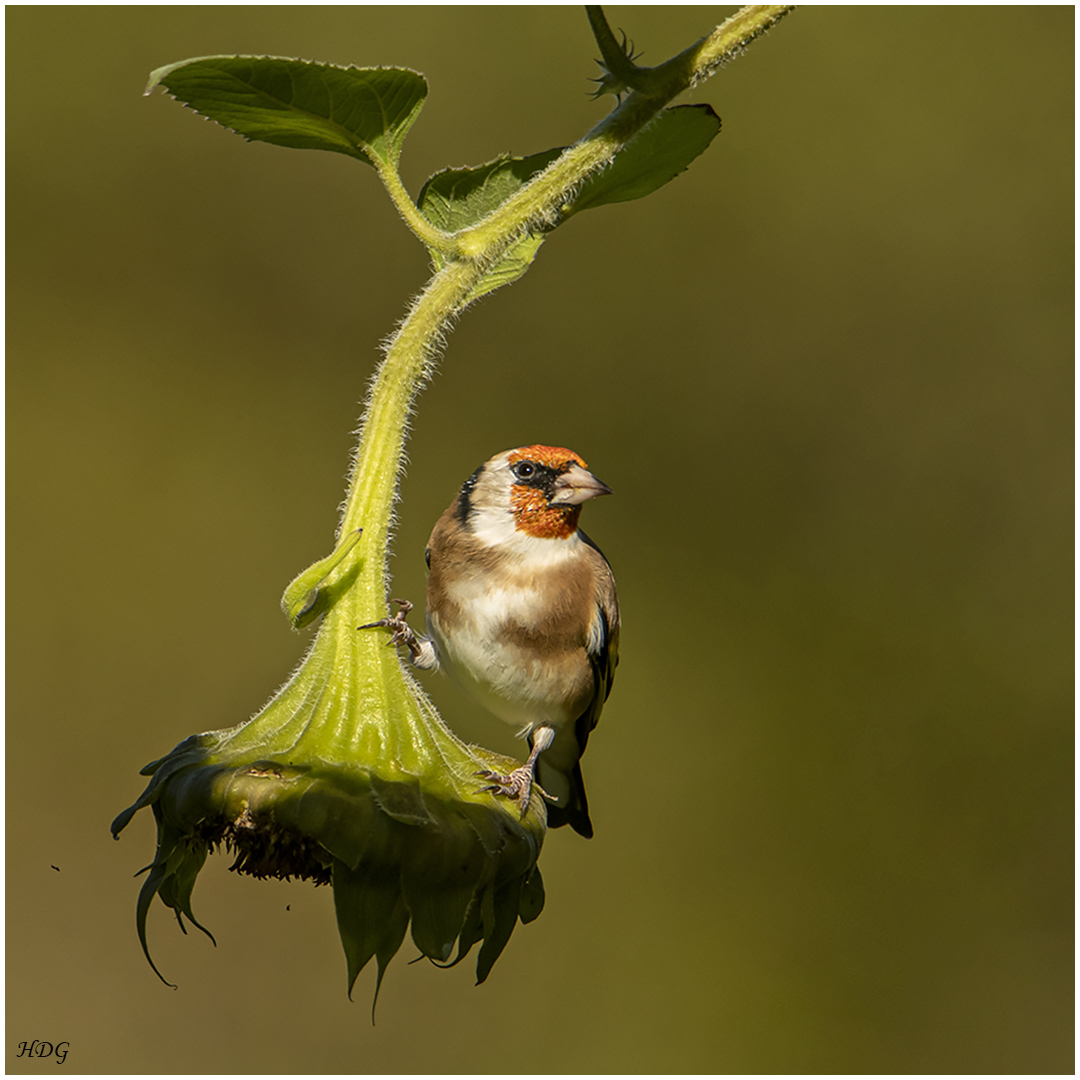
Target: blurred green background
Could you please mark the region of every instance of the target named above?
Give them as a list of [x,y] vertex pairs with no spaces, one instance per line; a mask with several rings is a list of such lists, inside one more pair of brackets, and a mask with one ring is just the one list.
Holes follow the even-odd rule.
[[[277,609],[286,582],[330,548],[361,399],[384,339],[427,277],[426,259],[367,168],[343,157],[248,144],[161,96],[139,96],[152,67],[207,53],[275,53],[346,64],[410,66],[427,74],[431,96],[405,147],[404,177],[414,195],[431,171],[573,142],[612,105],[588,100],[596,52],[580,7],[8,7],[8,141],[8,1070],[52,1072],[56,1062],[15,1059],[20,1040],[69,1041],[74,1072],[1072,1072],[1071,390],[1073,267],[1073,10],[1069,8],[810,8],[799,10],[693,95],[723,115],[724,132],[689,172],[648,200],[591,211],[559,230],[524,280],[466,312],[417,411],[395,549],[395,594],[422,598],[425,537],[462,480],[494,451],[536,441],[573,446],[617,493],[584,514],[617,573],[625,620],[620,678],[584,763],[597,838],[549,833],[542,861],[549,901],[540,921],[518,929],[487,984],[475,990],[471,962],[449,971],[394,961],[371,1027],[369,968],[349,1003],[329,890],[240,879],[212,858],[195,892],[196,913],[219,941],[181,935],[162,904],[151,911],[150,944],[175,993],[153,977],[135,940],[136,871],[153,857],[149,812],[113,843],[107,825],[144,787],[137,770],[189,735],[250,716],[285,678],[306,647]],[[609,15],[654,65],[710,30],[731,8],[610,7]],[[445,679],[425,681],[456,731],[501,751],[521,750],[509,728],[479,715]]]

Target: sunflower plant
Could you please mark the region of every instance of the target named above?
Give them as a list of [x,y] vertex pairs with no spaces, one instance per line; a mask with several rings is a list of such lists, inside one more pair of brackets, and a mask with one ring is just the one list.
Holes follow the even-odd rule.
[[614,94],[616,107],[574,145],[520,158],[505,156],[472,168],[445,169],[429,178],[414,202],[397,171],[406,135],[418,118],[428,90],[423,76],[409,69],[344,67],[276,57],[210,56],[174,63],[152,72],[146,93],[160,85],[173,99],[250,140],[344,154],[375,170],[408,227],[430,252],[433,274],[386,347],[367,400],[333,552],[296,577],[283,594],[282,608],[294,629],[318,623],[310,649],[288,681],[254,717],[231,728],[191,736],[141,771],[150,780],[140,797],[111,824],[116,837],[140,809],[150,807],[157,824],[157,848],[137,901],[138,936],[151,966],[145,926],[154,897],[202,930],[192,912],[192,890],[208,854],[222,847],[234,853],[233,870],[259,877],[298,878],[332,886],[350,993],[358,974],[373,957],[378,967],[377,987],[408,932],[421,954],[440,964],[458,963],[478,944],[477,981],[484,982],[518,922],[535,920],[545,903],[538,861],[547,825],[543,797],[536,791],[526,811],[481,789],[478,772],[509,772],[517,762],[460,740],[446,727],[408,670],[378,636],[356,631],[387,613],[389,535],[410,411],[452,322],[475,299],[523,276],[552,231],[583,210],[646,196],[684,171],[720,131],[720,120],[708,105],[669,106],[680,93],[713,74],[790,10],[786,5],[745,7],[708,35],[655,69],[639,67],[596,7],[585,9],[603,57],[597,95]]

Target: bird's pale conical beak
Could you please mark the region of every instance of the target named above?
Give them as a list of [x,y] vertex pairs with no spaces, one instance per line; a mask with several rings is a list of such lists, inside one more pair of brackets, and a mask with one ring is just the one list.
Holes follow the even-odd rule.
[[613,493],[612,489],[579,465],[574,464],[556,480],[554,494],[550,505],[557,506],[568,506],[579,505],[594,497]]

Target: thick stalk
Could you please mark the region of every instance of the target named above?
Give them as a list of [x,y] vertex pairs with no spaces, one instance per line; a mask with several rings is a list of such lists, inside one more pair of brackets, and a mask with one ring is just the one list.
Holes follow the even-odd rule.
[[382,633],[361,627],[386,609],[388,540],[411,408],[451,322],[482,288],[488,271],[519,238],[551,227],[588,173],[602,167],[680,91],[707,75],[785,13],[787,8],[746,8],[704,40],[657,69],[604,121],[484,221],[449,237],[427,223],[400,183],[394,160],[381,172],[403,216],[418,235],[450,260],[418,297],[387,349],[370,391],[335,551],[299,576],[286,591],[285,611],[296,627],[323,616],[310,651],[290,679],[254,718],[233,728],[194,735],[142,771],[151,779],[142,795],[112,823],[116,836],[141,808],[152,806],[158,825],[158,847],[137,903],[137,931],[146,950],[146,918],[156,894],[178,915],[191,919],[191,890],[211,846],[232,843],[241,854],[235,868],[256,875],[331,881],[350,984],[374,955],[381,975],[409,927],[422,954],[445,963],[457,941],[460,958],[482,940],[476,975],[483,982],[518,921],[528,922],[541,912],[544,891],[536,866],[546,827],[545,802],[537,790],[523,809],[478,787],[479,773],[507,773],[514,761],[459,741],[445,726]]
[[442,253],[448,257],[458,254],[458,245],[453,235],[446,233],[432,225],[423,215],[413,201],[400,178],[397,158],[377,163],[377,169],[381,180],[405,223],[425,245]]
[[[375,611],[383,606],[386,594],[386,553],[390,523],[413,399],[428,377],[432,355],[486,270],[524,233],[548,226],[587,176],[605,165],[677,95],[708,76],[791,10],[790,5],[744,7],[701,41],[650,72],[653,82],[648,96],[635,92],[597,126],[481,223],[453,235],[463,259],[452,261],[432,279],[393,338],[373,385],[363,423],[360,444],[355,455],[339,537],[357,528],[364,528],[363,542],[334,572],[331,580],[339,580],[364,553],[368,556],[355,583],[363,609]],[[403,194],[416,217],[421,217],[407,195]],[[445,246],[446,234],[438,233],[438,246]]]
[[386,554],[391,516],[401,467],[412,402],[429,375],[431,361],[450,324],[483,273],[476,263],[452,262],[437,274],[418,298],[390,344],[373,383],[362,424],[362,434],[350,474],[348,494],[339,530],[339,538],[360,527],[365,531],[354,557],[346,558],[333,574],[333,581],[348,573],[356,558],[366,556],[354,587],[363,594],[362,602],[375,617],[386,596]]
[[530,229],[543,227],[556,219],[561,209],[588,175],[604,166],[676,96],[707,78],[794,8],[790,5],[757,5],[745,7],[719,26],[713,33],[657,68],[649,69],[650,94],[633,93],[578,142],[483,221],[457,235],[462,253],[488,265],[514,241]]

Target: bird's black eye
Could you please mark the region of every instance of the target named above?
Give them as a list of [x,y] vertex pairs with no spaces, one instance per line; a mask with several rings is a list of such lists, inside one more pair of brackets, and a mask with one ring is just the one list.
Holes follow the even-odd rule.
[[526,461],[522,461],[515,465],[512,471],[519,480],[527,480],[533,477],[536,471],[536,467],[532,462]]

